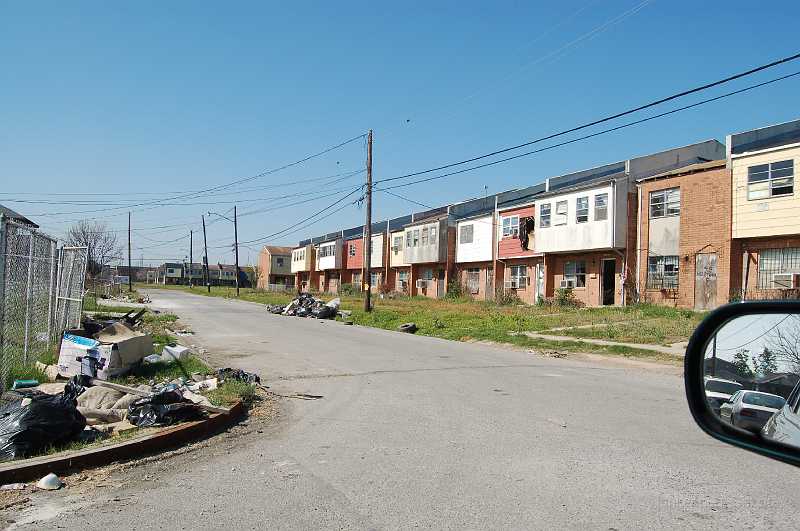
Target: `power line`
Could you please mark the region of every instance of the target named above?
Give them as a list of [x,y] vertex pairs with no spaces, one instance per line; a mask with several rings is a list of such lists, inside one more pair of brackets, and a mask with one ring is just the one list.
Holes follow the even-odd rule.
[[[377,189],[378,191],[382,191],[409,186],[475,170],[495,165],[567,145],[612,132],[636,125],[669,115],[696,107],[742,93],[780,81],[800,75],[800,71],[790,74],[721,95],[645,118],[603,130],[580,137],[541,148],[490,162],[451,172],[440,175]],[[395,179],[385,179],[377,182],[391,181]]]
[[757,340],[763,337],[768,333],[775,329],[787,319],[793,315],[788,313],[786,316],[764,332],[755,338],[744,343],[736,347],[730,348],[718,348],[717,351],[727,351],[738,350],[747,345],[752,343]]
[[689,95],[709,89],[753,74],[800,58],[800,53],[799,53],[729,76],[725,78],[696,87],[611,115],[580,125],[513,146],[496,150],[489,153],[452,163],[395,177],[378,180],[375,184],[413,177],[445,169],[490,157],[555,138],[600,124]]

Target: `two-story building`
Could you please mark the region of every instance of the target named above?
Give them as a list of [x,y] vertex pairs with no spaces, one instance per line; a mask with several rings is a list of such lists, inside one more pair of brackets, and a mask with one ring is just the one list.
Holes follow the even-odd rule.
[[455,261],[455,277],[464,292],[474,298],[481,300],[493,299],[494,293],[494,245],[495,195],[450,205],[450,215],[455,221],[455,238],[456,242]]
[[258,289],[284,289],[293,287],[295,283],[295,278],[292,272],[292,253],[293,249],[289,247],[267,245],[262,248],[259,254],[259,261],[257,285]]
[[340,282],[343,259],[343,252],[344,246],[341,230],[319,238],[316,244],[316,250],[315,254],[316,260],[316,270],[319,274],[319,280],[318,291],[323,292],[338,293]]
[[159,266],[156,273],[156,283],[163,284],[181,284],[183,280],[183,264],[175,262],[167,262]]
[[298,247],[292,250],[290,271],[295,275],[295,285],[300,292],[308,292],[319,288],[319,274],[316,268],[316,250],[310,239],[299,242]]
[[727,161],[732,174],[732,236],[735,250],[742,255],[736,262],[740,264],[741,294],[746,299],[800,297],[800,197],[793,179],[800,169],[800,119],[789,122],[730,135],[727,138]]
[[730,280],[738,275],[731,275],[731,268],[738,269],[731,243],[731,174],[725,159],[697,163],[638,179],[638,224],[637,233],[638,247],[637,268],[638,290],[641,301],[709,311],[721,304],[728,302],[731,290]]
[[182,283],[188,285],[196,285],[200,286],[205,285],[204,271],[202,263],[193,263],[185,262],[183,265],[183,276]]
[[388,239],[386,247],[385,278],[388,285],[396,292],[406,294],[411,294],[409,283],[410,273],[410,266],[405,260],[405,231],[403,227],[414,220],[412,215],[408,215],[401,217],[392,219],[387,222],[387,229]]
[[430,215],[422,214],[404,228],[404,260],[410,267],[408,282],[411,295],[427,296],[433,298],[445,296],[448,282],[452,276],[455,251],[455,226],[447,211],[446,206]]
[[545,191],[545,184],[540,184],[523,189],[505,192],[497,195],[495,213],[496,224],[494,249],[495,263],[495,288],[514,295],[524,302],[534,304],[544,297],[544,280],[545,274],[543,256],[535,247],[535,230],[536,224],[535,197]]

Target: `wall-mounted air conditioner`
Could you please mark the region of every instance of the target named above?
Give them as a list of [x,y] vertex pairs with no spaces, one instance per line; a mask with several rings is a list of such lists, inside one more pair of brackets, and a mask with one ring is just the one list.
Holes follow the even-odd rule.
[[795,275],[788,273],[782,273],[778,274],[773,274],[772,280],[773,288],[778,289],[790,289],[798,287],[795,281]]
[[427,289],[428,287],[429,280],[421,279],[417,279],[416,282],[416,288],[419,289]]
[[564,279],[566,280],[561,280],[560,284],[560,288],[575,288],[575,281],[573,280],[568,280]]
[[518,279],[510,279],[512,280],[508,280],[504,281],[504,287],[507,289],[519,289],[520,287],[520,280]]

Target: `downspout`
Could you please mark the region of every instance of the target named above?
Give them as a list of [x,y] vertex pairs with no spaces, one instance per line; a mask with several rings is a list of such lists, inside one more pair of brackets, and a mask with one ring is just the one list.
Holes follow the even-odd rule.
[[493,216],[492,219],[492,244],[493,262],[492,266],[493,270],[492,277],[492,300],[495,300],[497,292],[497,269],[499,253],[499,243],[497,239],[497,229],[498,207],[498,196],[495,195]]
[[641,292],[641,247],[641,220],[642,194],[641,187],[637,185],[637,228],[636,251],[636,280],[635,282],[637,298],[638,299]]
[[[612,180],[612,195],[614,207],[612,210],[613,214],[612,231],[612,248],[614,252],[622,258],[622,267],[623,279],[621,293],[621,305],[625,306],[626,302],[625,297],[625,281],[626,275],[625,275],[627,263],[625,254],[620,251],[616,246],[616,235],[617,213],[616,205],[617,195],[617,185],[616,180]],[[627,220],[627,197],[626,199],[626,222]]]

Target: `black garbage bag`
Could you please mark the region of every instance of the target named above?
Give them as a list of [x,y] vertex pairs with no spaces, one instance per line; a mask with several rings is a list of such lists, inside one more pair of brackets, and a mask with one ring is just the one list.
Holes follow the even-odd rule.
[[220,381],[231,380],[236,380],[251,384],[256,384],[260,383],[260,377],[254,373],[249,373],[240,369],[225,368],[217,370],[217,376]]
[[75,400],[71,394],[65,393],[54,395],[36,393],[12,401],[0,407],[0,461],[12,460],[29,456],[39,452],[50,446],[75,440],[81,434],[86,424],[86,418],[77,410]]
[[295,316],[302,317],[307,317],[312,314],[311,313],[311,308],[308,306],[302,306],[295,311]]
[[284,311],[285,307],[280,305],[273,304],[271,305],[267,305],[266,309],[269,313],[276,314],[280,314]]
[[336,317],[337,311],[334,307],[323,305],[317,307],[312,310],[311,315],[316,318],[321,319],[333,319]]
[[166,390],[149,397],[142,398],[131,403],[128,408],[128,421],[139,427],[144,427],[173,424],[183,421],[198,419],[204,414],[190,402],[184,400],[179,392],[175,390]]

